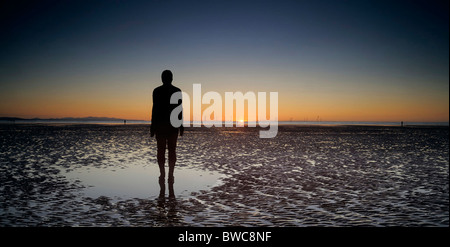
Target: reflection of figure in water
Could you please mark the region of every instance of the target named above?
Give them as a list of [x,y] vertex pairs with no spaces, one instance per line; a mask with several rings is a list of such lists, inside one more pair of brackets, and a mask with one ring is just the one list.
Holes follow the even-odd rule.
[[[172,85],[173,76],[171,70],[164,70],[161,76],[163,85],[154,89],[153,94],[153,104],[151,124],[151,137],[156,136],[157,144],[157,158],[160,171],[159,183],[161,187],[161,191],[164,197],[165,189],[165,154],[166,146],[168,149],[168,156],[169,170],[168,174],[169,196],[173,196],[174,170],[176,159],[176,145],[178,134],[183,135],[184,129],[182,125],[178,128],[173,127],[170,120],[170,115],[173,109],[182,104],[180,99],[179,104],[170,104],[170,99],[173,93],[182,91],[180,89]],[[182,113],[181,111],[178,119],[181,119]]]
[[173,187],[173,183],[169,183],[169,198],[170,199],[166,200],[165,195],[165,185],[164,183],[160,184],[160,193],[159,197],[157,201],[158,208],[160,215],[160,219],[167,222],[166,223],[166,224],[171,225],[171,224],[179,222],[179,218],[177,212],[177,202],[174,195]]

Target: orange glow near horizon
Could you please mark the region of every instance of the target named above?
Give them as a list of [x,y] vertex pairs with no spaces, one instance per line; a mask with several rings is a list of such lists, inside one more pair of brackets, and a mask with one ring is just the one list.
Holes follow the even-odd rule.
[[[375,100],[371,100],[363,95],[359,96],[339,98],[338,96],[331,98],[320,99],[309,96],[293,98],[284,96],[280,93],[278,108],[279,121],[399,121],[422,122],[449,122],[449,110],[448,99],[443,99],[441,103],[428,99],[421,102],[415,102],[414,99],[406,100],[384,99],[381,104]],[[91,98],[78,96],[68,97],[50,96],[43,99],[39,97],[29,97],[18,100],[5,98],[0,106],[0,116],[31,118],[52,118],[75,117],[106,117],[149,121],[151,117],[151,95],[147,93],[135,98],[130,97],[120,100],[113,97],[99,97]],[[241,122],[253,121],[247,118],[247,113],[244,119],[235,120]],[[202,105],[202,111],[208,107],[208,105]],[[193,114],[191,108],[191,121]]]
[[[226,78],[219,80],[217,74],[209,74],[202,78],[183,76],[182,83],[174,83],[191,97],[190,112],[192,121],[193,117],[192,92],[192,85],[197,82],[205,81],[209,78],[217,78],[215,84],[209,83],[202,84],[202,95],[209,91],[217,91],[221,96],[224,105],[224,93],[228,91],[233,92],[240,91],[244,93],[249,91],[258,92],[278,92],[278,121],[382,121],[395,122],[399,121],[420,122],[449,122],[449,99],[448,90],[420,88],[405,89],[388,85],[378,86],[375,82],[362,85],[349,82],[345,83],[340,81],[350,81],[345,78],[333,81],[322,75],[325,79],[314,78],[307,75],[303,78],[279,77],[256,78],[246,80],[242,75],[241,80]],[[51,88],[47,87],[29,89],[25,88],[8,93],[0,92],[0,117],[43,118],[86,117],[106,117],[133,120],[151,120],[152,98],[152,91],[160,82],[150,83],[147,75],[137,75],[128,78],[112,79],[94,83],[94,78],[87,78],[93,82],[84,84],[73,83],[72,87]],[[291,84],[275,84],[271,82],[276,80],[291,81]],[[248,118],[246,106],[244,119],[234,119],[234,121],[244,120],[246,122],[254,120]],[[266,107],[268,115],[270,101],[267,93]],[[159,80],[159,72],[152,77],[155,81]],[[210,105],[202,104],[202,112]],[[223,105],[222,112],[222,121],[225,113]],[[127,84],[121,85],[122,81],[127,81]]]

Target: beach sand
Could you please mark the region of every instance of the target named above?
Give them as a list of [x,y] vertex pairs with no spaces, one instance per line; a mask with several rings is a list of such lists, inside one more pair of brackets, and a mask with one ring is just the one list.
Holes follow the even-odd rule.
[[139,125],[1,124],[0,132],[0,226],[445,226],[449,226],[449,127],[341,126],[280,126],[277,138],[259,139],[259,128],[188,128],[178,142],[174,189],[176,198],[159,198],[158,173],[156,158],[156,141],[149,136],[149,125]]

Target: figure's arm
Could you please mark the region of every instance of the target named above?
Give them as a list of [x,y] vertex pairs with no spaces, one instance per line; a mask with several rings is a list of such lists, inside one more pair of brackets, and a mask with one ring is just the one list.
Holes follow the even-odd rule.
[[[180,107],[181,105],[181,110],[179,114],[178,115],[178,119],[181,119],[181,124],[179,128],[178,126],[178,128],[180,132],[180,136],[183,136],[184,132],[183,119],[183,97],[180,97],[180,99],[178,101],[177,109],[179,105]],[[178,92],[181,93],[181,91],[178,87],[176,91],[178,94]]]
[[[179,114],[178,118],[182,120],[181,122],[181,126],[179,128],[180,132],[180,136],[183,136],[184,132],[184,128],[183,123],[184,119],[183,118],[183,109],[181,108],[182,109],[180,113]],[[182,99],[181,97],[180,102],[179,100],[181,107],[182,105]]]
[[153,137],[155,133],[155,130],[157,118],[156,111],[155,102],[155,94],[153,90],[152,97],[153,104],[152,109],[151,123],[150,132],[150,136]]
[[184,132],[184,127],[182,124],[180,127],[180,136],[183,136]]

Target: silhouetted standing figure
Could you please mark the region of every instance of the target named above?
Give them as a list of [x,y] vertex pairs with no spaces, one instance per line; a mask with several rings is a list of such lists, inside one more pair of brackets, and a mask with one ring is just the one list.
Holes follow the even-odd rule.
[[[163,85],[154,89],[153,94],[153,104],[151,124],[151,137],[156,136],[157,144],[157,158],[160,171],[159,183],[161,187],[161,191],[165,191],[165,151],[167,146],[168,152],[169,168],[168,179],[169,187],[173,186],[174,180],[174,176],[173,176],[176,159],[176,146],[178,134],[183,135],[184,129],[182,125],[178,128],[173,127],[170,120],[170,117],[172,110],[183,103],[179,100],[178,104],[170,104],[170,99],[173,93],[182,91],[180,89],[172,85],[173,75],[169,69],[162,72],[161,78]],[[179,116],[179,119],[182,119],[182,111]],[[173,195],[173,189],[171,191]]]

